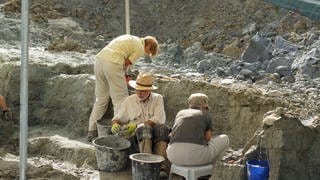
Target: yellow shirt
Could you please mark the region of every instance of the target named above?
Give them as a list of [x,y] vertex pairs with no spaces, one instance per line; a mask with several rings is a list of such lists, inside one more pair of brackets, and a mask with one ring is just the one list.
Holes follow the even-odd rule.
[[142,57],[143,57],[145,53],[144,50],[144,40],[136,36],[130,35],[121,35],[114,39],[106,46],[95,56],[97,57],[95,58],[109,61],[122,65],[124,64],[126,58],[128,58],[132,64],[137,60]]

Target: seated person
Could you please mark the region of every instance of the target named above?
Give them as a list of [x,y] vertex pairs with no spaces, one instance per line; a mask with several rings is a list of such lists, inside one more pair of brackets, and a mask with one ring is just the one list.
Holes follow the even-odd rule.
[[[153,92],[151,91],[157,89],[157,87],[153,85],[154,79],[153,74],[140,72],[138,76],[136,81],[130,80],[129,85],[135,89],[135,93],[126,98],[121,105],[117,114],[113,117],[112,122],[112,126],[111,130],[113,134],[123,133],[128,138],[132,137],[136,138],[138,144],[138,148],[140,153],[154,153],[162,156],[166,159],[166,150],[169,139],[168,137],[170,129],[165,124],[166,117],[165,115],[163,97],[159,94]],[[167,176],[169,169],[170,165],[169,161],[165,160],[165,161],[162,165],[162,170],[160,173],[161,176]]]
[[209,164],[221,159],[229,145],[229,139],[227,135],[220,135],[212,138],[212,120],[208,111],[208,98],[205,94],[199,93],[195,93],[188,98],[188,102],[189,108],[179,111],[176,116],[174,124],[171,131],[169,135],[170,141],[167,150],[167,156],[171,163],[178,165],[192,166]]

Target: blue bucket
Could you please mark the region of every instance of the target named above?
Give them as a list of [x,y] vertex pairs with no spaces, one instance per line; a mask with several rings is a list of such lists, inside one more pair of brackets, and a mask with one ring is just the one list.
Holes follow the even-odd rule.
[[269,176],[269,164],[267,160],[249,160],[246,162],[247,170],[248,180],[268,180]]

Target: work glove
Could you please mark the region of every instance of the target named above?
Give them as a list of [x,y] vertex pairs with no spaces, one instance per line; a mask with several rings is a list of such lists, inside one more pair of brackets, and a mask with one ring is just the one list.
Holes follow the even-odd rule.
[[134,134],[137,127],[136,123],[132,122],[129,123],[125,125],[124,126],[123,130],[124,134],[126,137],[130,137]]
[[116,134],[120,132],[121,128],[120,124],[116,123],[114,123],[111,128],[111,132],[114,134]]

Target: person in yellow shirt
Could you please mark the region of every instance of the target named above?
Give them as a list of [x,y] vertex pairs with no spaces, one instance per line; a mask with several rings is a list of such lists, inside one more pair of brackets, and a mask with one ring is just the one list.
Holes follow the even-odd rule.
[[98,136],[97,131],[97,125],[96,127],[97,120],[101,119],[108,107],[110,96],[112,101],[113,106],[114,114],[117,114],[120,105],[125,98],[128,97],[128,87],[126,81],[125,74],[130,65],[136,62],[140,58],[146,55],[151,56],[155,56],[158,52],[158,43],[155,37],[150,36],[146,36],[141,38],[133,35],[121,35],[114,39],[97,54],[94,66],[95,78],[95,95],[96,99],[89,119],[89,123],[87,140],[90,142],[96,137]]

